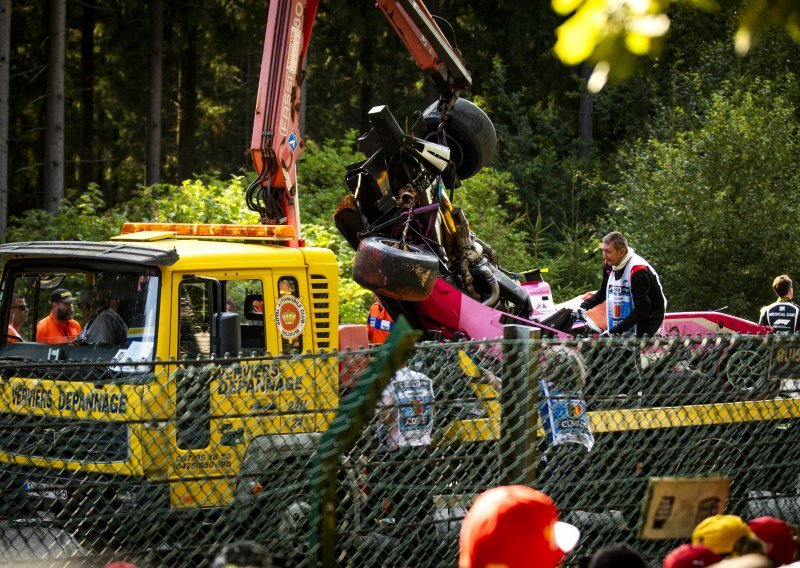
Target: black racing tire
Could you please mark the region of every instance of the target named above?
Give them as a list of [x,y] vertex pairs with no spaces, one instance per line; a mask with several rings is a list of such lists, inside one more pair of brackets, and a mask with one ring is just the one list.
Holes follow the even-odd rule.
[[[451,160],[455,165],[458,177],[463,180],[473,176],[486,164],[493,155],[497,142],[496,133],[493,124],[487,115],[476,105],[466,99],[458,98],[454,107],[448,114],[445,128],[446,144],[451,150]],[[434,103],[425,110],[423,114],[426,129],[424,139],[438,144],[438,130],[441,114],[437,109],[438,103]]]
[[361,241],[355,256],[353,266],[353,278],[360,285],[378,294],[399,300],[422,301],[431,295],[438,273],[439,262],[436,256],[413,245],[403,243],[394,239],[379,237],[369,237]]

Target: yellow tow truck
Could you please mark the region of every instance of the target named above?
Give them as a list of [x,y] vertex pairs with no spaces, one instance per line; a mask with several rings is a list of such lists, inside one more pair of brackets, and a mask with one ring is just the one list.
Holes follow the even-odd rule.
[[[28,318],[18,331],[23,341],[6,340],[0,348],[0,425],[0,468],[6,490],[14,487],[33,506],[43,499],[49,506],[97,504],[98,491],[125,508],[135,508],[135,499],[143,497],[152,508],[157,497],[169,508],[219,507],[260,492],[263,480],[249,475],[267,447],[275,454],[313,448],[312,438],[322,430],[339,403],[337,358],[295,359],[295,364],[268,363],[267,355],[331,352],[338,348],[338,264],[330,249],[269,245],[271,239],[286,239],[286,227],[164,224],[126,224],[120,235],[105,243],[63,242],[10,243],[1,246],[3,298],[23,297],[28,307]],[[86,290],[102,290],[106,309],[113,309],[127,325],[127,337],[122,344],[87,343],[79,337],[59,343],[37,336],[37,322],[50,316],[53,292],[66,289],[79,305]],[[253,361],[225,365],[224,355],[249,355]]]

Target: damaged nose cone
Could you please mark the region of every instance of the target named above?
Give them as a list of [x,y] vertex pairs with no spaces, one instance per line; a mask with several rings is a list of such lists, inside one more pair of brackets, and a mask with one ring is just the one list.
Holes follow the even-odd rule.
[[418,247],[393,239],[380,237],[369,237],[360,242],[353,262],[353,278],[361,286],[376,293],[395,299],[409,301],[421,301],[427,299],[432,293],[438,273],[439,261],[435,255]]

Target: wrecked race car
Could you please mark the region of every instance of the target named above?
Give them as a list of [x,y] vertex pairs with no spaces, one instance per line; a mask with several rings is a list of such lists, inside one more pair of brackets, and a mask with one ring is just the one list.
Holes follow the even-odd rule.
[[417,328],[426,330],[430,336],[446,339],[500,337],[505,324],[518,324],[533,327],[557,337],[568,337],[568,333],[549,326],[546,318],[555,311],[551,291],[538,270],[517,274],[502,267],[493,248],[473,232],[463,210],[453,205],[445,190],[458,188],[460,181],[475,175],[491,157],[496,141],[494,127],[484,111],[465,99],[458,97],[451,109],[442,111],[443,103],[435,103],[424,112],[410,134],[404,133],[386,105],[375,107],[368,113],[373,128],[358,140],[366,159],[348,167],[346,181],[351,194],[345,197],[334,215],[337,228],[356,251],[352,273],[356,282],[379,295],[392,316],[405,315]]
[[[387,107],[377,106],[368,113],[373,128],[359,139],[359,146],[367,158],[348,167],[346,182],[351,193],[344,198],[334,216],[337,228],[356,251],[352,273],[356,282],[379,295],[393,316],[404,315],[418,328],[445,339],[501,337],[504,324],[528,325],[554,338],[599,333],[606,329],[604,304],[595,308],[589,321],[579,322],[570,317],[580,300],[576,298],[561,304],[554,303],[551,289],[539,270],[516,273],[502,267],[492,246],[473,232],[463,211],[452,203],[444,189],[455,190],[462,180],[475,175],[490,158],[497,142],[492,122],[480,108],[465,99],[458,97],[452,109],[442,111],[443,102],[431,104],[409,134],[404,133]],[[764,334],[770,329],[719,311],[667,313],[661,332],[666,335]]]

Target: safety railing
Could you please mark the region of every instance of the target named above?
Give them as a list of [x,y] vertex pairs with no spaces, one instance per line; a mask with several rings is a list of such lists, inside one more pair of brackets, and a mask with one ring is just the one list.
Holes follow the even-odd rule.
[[581,558],[612,542],[628,542],[657,564],[681,539],[645,539],[643,507],[654,478],[724,478],[730,482],[727,502],[705,504],[749,518],[768,513],[796,523],[800,518],[800,446],[797,442],[800,425],[800,338],[792,336],[748,337],[738,336],[552,341],[532,338],[529,329],[512,327],[504,340],[413,344],[415,333],[400,333],[386,347],[336,354],[155,363],[132,368],[117,364],[0,361],[0,564],[29,562],[37,566],[92,565],[122,558],[144,567],[206,566],[222,544],[244,540],[258,541],[272,552],[278,566],[456,566],[460,523],[476,495],[495,485],[521,483],[541,489],[554,498],[564,519],[580,527],[583,537],[564,565],[578,566]]

